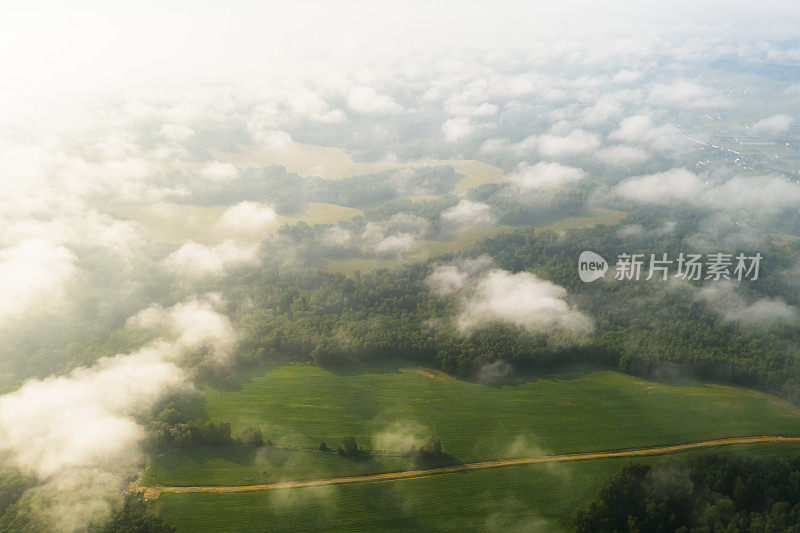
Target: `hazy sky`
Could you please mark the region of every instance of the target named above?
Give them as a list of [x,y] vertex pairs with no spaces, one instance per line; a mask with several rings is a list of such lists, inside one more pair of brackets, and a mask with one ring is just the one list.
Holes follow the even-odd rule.
[[644,38],[655,26],[707,26],[710,32],[749,35],[768,30],[770,37],[791,36],[800,16],[792,2],[655,2],[627,1],[605,2],[576,1],[558,2],[421,2],[273,2],[145,1],[122,6],[100,1],[75,2],[19,2],[14,7],[4,6],[0,24],[0,65],[4,87],[31,90],[32,86],[46,92],[130,83],[134,81],[181,80],[189,76],[210,79],[262,79],[316,66],[308,61],[333,58],[340,69],[349,61],[376,60],[393,51],[484,48],[515,40],[529,42],[568,37],[582,38],[600,31]]

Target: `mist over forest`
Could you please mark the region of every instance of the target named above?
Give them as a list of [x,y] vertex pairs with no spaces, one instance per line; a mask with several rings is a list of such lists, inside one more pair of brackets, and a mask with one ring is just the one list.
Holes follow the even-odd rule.
[[[381,366],[418,367],[498,392],[568,368],[600,368],[669,385],[710,383],[759,391],[790,410],[800,406],[800,50],[797,10],[788,3],[587,3],[535,7],[524,3],[377,4],[354,1],[335,6],[311,1],[294,7],[277,3],[149,2],[120,8],[92,1],[69,6],[43,2],[9,4],[0,24],[0,185],[0,531],[115,531],[128,519],[155,532],[171,526],[129,488],[156,459],[179,450],[270,445],[266,429],[215,418],[205,403],[209,389],[240,390],[247,377],[277,367],[310,365],[343,375]],[[432,423],[381,414],[380,429],[351,454],[384,452],[430,462],[451,451]],[[731,254],[727,276],[676,277],[678,254],[719,255]],[[578,277],[578,256],[587,249],[605,258],[610,269],[604,278],[587,284]],[[553,453],[520,437],[483,459]],[[666,467],[620,473],[599,497],[612,500],[620,482],[646,483]],[[617,257],[642,253],[641,280],[615,278]],[[736,279],[736,255],[761,257],[758,279]],[[611,515],[596,505],[578,515],[586,532]],[[671,259],[669,276],[647,276],[662,253]],[[508,526],[493,507],[478,529]],[[522,530],[557,529],[550,518],[521,524]],[[679,466],[686,480],[706,465],[700,460]],[[737,465],[762,475],[762,463]]]

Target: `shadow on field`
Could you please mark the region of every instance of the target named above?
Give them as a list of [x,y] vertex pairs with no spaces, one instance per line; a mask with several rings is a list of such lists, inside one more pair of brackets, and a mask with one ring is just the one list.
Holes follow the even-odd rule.
[[252,465],[255,461],[258,450],[255,448],[233,445],[235,446],[228,446],[211,448],[208,450],[213,450],[212,456],[223,459],[232,463],[242,466],[247,466]]
[[569,381],[583,378],[588,375],[597,372],[619,372],[618,368],[611,366],[607,366],[592,364],[570,364],[551,368],[529,369],[518,372],[516,384],[528,382],[534,382],[542,380],[559,381]]
[[369,374],[400,374],[402,369],[419,366],[419,363],[403,360],[390,361],[386,360],[385,361],[362,363],[348,363],[321,365],[322,368],[338,376],[355,376]]
[[261,362],[255,365],[243,365],[233,366],[226,369],[222,369],[212,376],[206,379],[202,379],[201,383],[208,385],[216,389],[229,392],[236,392],[241,390],[244,385],[268,372],[287,365],[294,364],[298,364],[311,366],[310,363],[295,363],[285,360],[276,360],[268,362]]

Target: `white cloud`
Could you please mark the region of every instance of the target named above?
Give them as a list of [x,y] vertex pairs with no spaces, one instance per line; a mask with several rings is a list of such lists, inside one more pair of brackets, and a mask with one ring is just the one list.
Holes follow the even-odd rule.
[[685,151],[689,142],[673,124],[656,125],[652,116],[644,114],[638,114],[627,117],[620,121],[618,129],[609,134],[609,139],[628,143],[634,145],[645,145],[650,149],[668,155],[676,155]]
[[540,154],[551,159],[559,159],[586,156],[598,148],[600,144],[600,140],[598,136],[594,134],[586,132],[580,129],[575,129],[566,135],[562,135],[545,134],[538,137],[538,149]]
[[50,311],[64,303],[66,286],[77,274],[77,258],[72,252],[63,246],[53,244],[44,240],[28,240],[16,245],[0,250],[0,326],[10,320],[23,317],[29,313]]
[[782,178],[770,176],[759,176],[747,177],[743,176],[732,178],[721,184],[710,188],[706,191],[701,200],[703,205],[722,210],[753,210],[762,213],[770,213],[781,209],[796,207],[800,201],[800,185]]
[[229,321],[214,309],[215,297],[189,301],[167,309],[155,307],[146,311],[136,320],[167,319],[158,323],[164,336],[131,353],[102,358],[92,366],[77,368],[68,375],[28,381],[18,390],[0,397],[0,450],[10,464],[36,479],[39,484],[23,496],[34,503],[33,511],[40,514],[45,528],[60,531],[80,531],[88,521],[101,518],[109,513],[125,479],[138,471],[143,456],[139,445],[145,431],[137,421],[169,391],[189,387],[190,371],[179,364],[187,354],[204,353],[206,347],[217,361],[226,357],[233,343],[234,333]]
[[464,117],[459,117],[457,118],[449,119],[442,124],[441,128],[446,140],[449,142],[456,142],[472,134],[475,129],[469,119]]
[[269,234],[269,230],[274,228],[278,220],[275,210],[270,206],[258,202],[244,201],[226,210],[218,221],[217,228],[225,234],[251,239],[256,238],[265,239]]
[[238,170],[231,164],[214,161],[209,163],[204,166],[201,172],[202,177],[213,182],[224,182],[233,180],[238,177]]
[[164,124],[159,130],[160,135],[166,140],[174,142],[180,142],[188,140],[196,134],[193,129],[184,125],[168,124]]
[[458,204],[446,210],[442,213],[441,218],[446,222],[461,227],[465,227],[474,225],[491,224],[495,222],[495,217],[492,215],[490,206],[484,203],[478,202],[472,202],[463,198]]
[[152,331],[165,338],[169,338],[171,354],[166,350],[162,350],[163,355],[174,359],[184,353],[193,352],[206,347],[210,348],[208,358],[221,365],[227,362],[236,339],[236,335],[228,318],[216,310],[223,304],[219,294],[211,293],[199,298],[195,297],[167,308],[154,304],[142,310],[127,321],[128,325]]
[[205,245],[191,241],[183,245],[164,259],[161,264],[167,271],[179,277],[198,278],[211,275],[221,275],[235,268],[243,266],[256,266],[259,262],[258,245],[238,245],[232,240],[228,239],[217,245]]
[[488,325],[495,322],[505,322],[536,331],[569,331],[577,333],[587,333],[593,329],[593,322],[589,317],[571,307],[565,300],[567,292],[564,288],[526,272],[512,273],[504,270],[496,269],[490,271],[476,281],[474,288],[465,301],[456,320],[461,330],[467,330]]
[[779,298],[773,299],[768,297],[764,297],[748,303],[736,290],[736,283],[732,281],[711,283],[698,291],[697,298],[707,304],[711,309],[720,314],[727,321],[740,323],[751,326],[763,326],[778,322],[792,322],[797,320],[800,316],[796,307],[789,305],[783,300]]
[[695,174],[685,169],[673,169],[665,172],[627,179],[614,188],[616,193],[624,198],[638,202],[667,205],[673,203],[699,199],[704,189],[704,182]]
[[800,200],[800,186],[793,182],[781,178],[769,176],[735,177],[718,184],[706,185],[703,179],[687,169],[673,169],[661,173],[631,178],[620,183],[615,189],[617,195],[636,202],[666,205],[677,203],[685,203],[701,207],[723,211],[739,211],[743,210],[761,213],[773,213],[779,210],[796,206]]
[[777,114],[760,120],[753,125],[750,132],[756,135],[770,135],[772,136],[784,134],[790,129],[794,122],[794,118],[786,114]]
[[585,109],[582,113],[582,120],[584,124],[591,125],[597,125],[602,124],[622,113],[622,107],[618,100],[614,97],[609,95],[604,95],[592,106]]
[[461,299],[456,322],[460,330],[465,331],[490,325],[494,323],[508,323],[538,332],[551,332],[566,331],[580,334],[592,331],[595,326],[590,318],[568,304],[566,300],[567,292],[564,288],[527,272],[512,273],[501,269],[489,268],[491,261],[486,256],[477,259],[454,264],[436,266],[426,281],[429,287],[440,295],[459,295]]
[[462,260],[456,263],[441,265],[437,265],[426,279],[426,283],[431,290],[441,295],[448,295],[457,292],[466,287],[471,278],[491,268],[492,264],[491,258],[487,255],[483,255],[477,258]]
[[800,97],[800,83],[795,83],[787,87],[784,91],[784,95],[794,98]]
[[399,257],[412,249],[417,243],[417,238],[414,234],[408,233],[400,233],[387,236],[382,239],[375,244],[374,249],[377,254],[382,255],[395,256]]
[[451,294],[463,288],[468,280],[470,274],[455,265],[443,265],[435,268],[425,281],[434,292],[443,295]]
[[648,230],[640,225],[624,225],[616,232],[617,236],[623,239],[637,241],[647,238],[659,237],[673,233],[676,227],[676,222],[669,221],[664,223],[661,227],[654,229]]
[[328,112],[329,107],[327,102],[317,94],[307,88],[302,87],[295,87],[287,94],[287,103],[290,108],[301,115],[309,117],[314,117],[321,116]]
[[626,84],[635,82],[641,79],[642,73],[638,71],[624,69],[617,72],[612,78],[612,83],[622,84]]
[[530,166],[526,163],[521,163],[516,172],[509,176],[512,182],[522,189],[532,190],[539,189],[551,189],[560,188],[572,185],[586,178],[586,174],[582,169],[555,163],[540,162]]
[[715,108],[728,106],[731,102],[716,90],[689,80],[681,79],[668,84],[655,84],[650,88],[649,99],[654,105],[696,108]]
[[350,231],[339,226],[334,226],[327,229],[324,234],[323,239],[324,244],[329,247],[339,249],[349,247],[353,242],[353,236]]
[[393,256],[398,258],[415,247],[429,228],[430,224],[427,219],[418,216],[405,213],[398,213],[384,220],[373,222],[368,222],[360,237],[362,248],[369,252],[382,256]]
[[652,118],[646,115],[634,115],[625,118],[621,121],[618,129],[610,134],[609,138],[635,143],[642,142],[650,133],[654,126]]
[[351,89],[348,94],[347,101],[349,108],[354,111],[361,113],[390,113],[398,111],[402,108],[388,95],[378,93],[374,88],[366,86],[358,86]]
[[624,145],[615,145],[596,151],[595,158],[606,166],[622,168],[639,165],[645,162],[649,157],[646,151],[640,148]]

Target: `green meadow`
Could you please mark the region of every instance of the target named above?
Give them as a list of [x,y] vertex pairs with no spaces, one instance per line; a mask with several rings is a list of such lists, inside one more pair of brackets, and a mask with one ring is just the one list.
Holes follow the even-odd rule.
[[[761,434],[800,434],[800,409],[767,394],[725,385],[704,383],[675,384],[652,382],[605,369],[581,368],[535,377],[507,385],[486,385],[419,368],[375,368],[337,372],[310,365],[288,365],[260,373],[228,389],[207,388],[204,408],[211,420],[231,422],[234,435],[253,424],[275,445],[256,449],[239,448],[174,450],[157,458],[145,481],[165,485],[232,485],[330,477],[406,469],[416,465],[396,453],[408,442],[420,443],[431,437],[441,440],[446,462],[469,462],[512,457],[611,450]],[[317,451],[321,441],[334,449],[350,434],[366,449],[377,450],[371,457],[355,459]]]
[[[440,438],[445,456],[440,462],[469,462],[508,457],[612,450],[740,436],[768,434],[800,435],[800,410],[772,396],[727,385],[695,382],[678,384],[649,381],[605,369],[584,367],[534,376],[506,385],[487,385],[459,379],[431,370],[412,367],[372,367],[359,370],[336,371],[308,365],[290,365],[262,371],[224,389],[206,388],[205,409],[211,420],[229,421],[236,435],[249,424],[259,427],[274,446],[174,451],[159,457],[145,476],[145,484],[176,485],[237,485],[306,479],[316,479],[432,466],[380,451],[370,457],[351,458],[315,450],[322,441],[337,447],[345,435],[354,435],[365,448],[429,437]],[[270,529],[355,529],[504,530],[513,520],[550,530],[562,527],[579,505],[593,494],[600,482],[629,460],[601,459],[569,463],[505,467],[491,470],[439,475],[416,479],[232,494],[163,494],[150,504],[166,519],[183,530],[231,531]],[[770,454],[796,452],[798,447],[788,444],[728,446],[724,451]],[[637,461],[657,461],[658,457],[645,457]]]
[[[569,520],[576,509],[595,494],[600,484],[629,461],[624,459],[606,459],[555,465],[531,465],[393,481],[233,494],[163,494],[151,503],[152,508],[180,531],[385,531],[559,531],[568,529]],[[771,456],[798,452],[796,445],[739,445],[726,448],[724,453]],[[635,461],[652,463],[661,457],[640,457]],[[674,455],[685,457],[707,452],[693,451]]]

